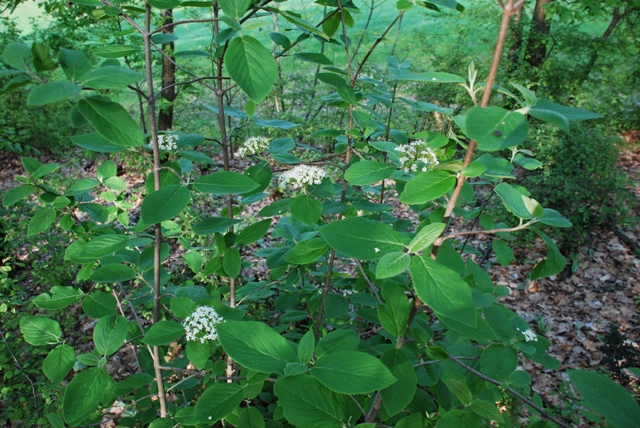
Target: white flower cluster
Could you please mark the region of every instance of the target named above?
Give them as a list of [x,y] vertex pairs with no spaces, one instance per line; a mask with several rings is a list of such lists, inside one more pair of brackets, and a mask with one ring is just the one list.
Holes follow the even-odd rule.
[[323,178],[327,176],[326,171],[316,166],[302,165],[298,165],[292,169],[281,174],[280,179],[280,187],[285,187],[289,185],[294,188],[298,188],[313,184],[320,184]]
[[270,141],[264,137],[249,137],[243,144],[243,146],[238,149],[237,156],[241,158],[252,155],[260,154],[268,149]]
[[216,340],[218,336],[215,325],[225,320],[218,314],[214,308],[206,306],[199,306],[192,314],[187,317],[183,323],[183,326],[186,331],[186,339],[190,341],[200,340],[202,344],[206,340]]
[[395,147],[395,151],[403,155],[398,158],[405,173],[416,172],[420,169],[425,172],[431,167],[439,164],[436,154],[423,140],[416,140],[409,144]]
[[537,341],[537,335],[530,329],[529,329],[520,332],[524,335],[525,341],[529,342],[533,341]]
[[177,142],[178,136],[176,135],[168,134],[158,135],[158,144],[160,149],[163,150],[168,150],[166,151],[175,150],[177,147]]

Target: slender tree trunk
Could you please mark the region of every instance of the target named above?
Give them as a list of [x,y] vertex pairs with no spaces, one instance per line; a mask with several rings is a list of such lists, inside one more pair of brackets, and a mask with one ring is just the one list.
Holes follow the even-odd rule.
[[533,16],[531,28],[528,39],[525,58],[529,66],[533,68],[540,68],[545,62],[547,54],[547,42],[550,29],[550,23],[547,19],[545,7],[554,0],[536,0]]
[[517,70],[519,63],[519,59],[520,53],[523,43],[522,12],[524,3],[517,5],[512,21],[511,30],[511,37],[512,43],[508,51],[507,58],[507,70],[511,73]]
[[[170,103],[160,110],[159,115],[158,126],[159,130],[168,130],[172,129],[173,117],[173,102],[176,96],[175,86],[169,86],[175,84],[176,80],[175,74],[176,72],[175,64],[173,55],[174,51],[174,43],[162,44],[162,49],[167,53],[170,59],[164,56],[162,58],[162,82],[161,87],[166,89],[161,92],[161,95]],[[172,9],[168,9],[162,12],[163,22],[165,25],[173,22]],[[170,26],[163,30],[163,34],[173,34],[173,26]]]
[[[607,28],[603,34],[601,38],[601,42],[606,42],[618,24],[631,12],[636,9],[632,8],[627,8],[624,12],[620,13],[620,7],[616,7],[613,11],[613,14],[610,22]],[[589,60],[581,76],[580,81],[581,83],[587,79],[596,62],[598,58],[599,54],[598,45],[593,50]]]

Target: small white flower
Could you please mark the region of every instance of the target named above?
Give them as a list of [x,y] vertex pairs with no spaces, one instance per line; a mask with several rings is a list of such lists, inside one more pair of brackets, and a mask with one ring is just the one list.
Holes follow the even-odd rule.
[[282,173],[279,180],[280,187],[290,186],[293,188],[298,188],[313,184],[320,184],[323,178],[327,176],[327,173],[321,168],[315,166],[303,165],[298,165],[292,169]]
[[399,157],[400,167],[406,173],[417,172],[419,168],[422,172],[426,172],[430,168],[439,164],[435,151],[429,147],[423,140],[416,140],[409,144],[395,147],[395,151],[403,155]]
[[187,317],[183,323],[183,326],[186,331],[186,337],[188,341],[200,340],[202,344],[207,340],[216,340],[218,335],[217,336],[216,324],[225,321],[216,311],[213,307],[205,306],[199,306],[192,314]]
[[376,253],[380,252],[380,249],[376,247],[375,249],[374,247],[374,252]]
[[253,155],[260,154],[268,149],[270,140],[264,137],[249,137],[237,151],[237,156],[240,158]]
[[163,134],[158,136],[158,143],[159,149],[169,151],[177,149],[177,142],[178,136],[171,134]]
[[524,330],[526,331],[521,332],[527,342],[536,341],[538,340],[536,334],[530,329]]

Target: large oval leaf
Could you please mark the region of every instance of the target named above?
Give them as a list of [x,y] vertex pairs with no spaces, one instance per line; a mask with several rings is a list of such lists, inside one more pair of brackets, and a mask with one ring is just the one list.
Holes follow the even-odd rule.
[[217,328],[220,342],[230,357],[245,367],[256,371],[268,373],[277,372],[283,372],[288,362],[298,362],[297,356],[291,345],[280,335],[265,324],[257,322],[242,321],[229,321],[219,324]]
[[65,82],[48,82],[34,87],[30,92],[27,98],[27,105],[36,106],[48,104],[71,98],[79,94],[82,89],[83,88],[73,83]]
[[383,223],[378,222],[360,217],[352,217],[344,220],[333,222],[321,228],[320,233],[323,239],[334,249],[345,256],[363,260],[374,260],[379,259],[384,255],[391,252],[402,251],[404,246],[401,236],[388,225]]
[[524,115],[517,112],[512,112],[502,108],[493,106],[484,108],[478,106],[473,108],[467,113],[463,130],[467,136],[475,140],[481,150],[492,151],[498,150],[514,146],[524,141],[528,133],[528,123]]
[[399,201],[409,204],[422,204],[442,196],[452,189],[456,182],[455,177],[447,172],[443,171],[428,171],[417,176],[410,180],[406,185],[404,190],[400,196]]
[[76,360],[74,350],[70,345],[61,344],[49,352],[43,363],[43,371],[49,380],[56,384],[62,381],[73,367]]
[[322,355],[316,362],[310,371],[311,375],[317,378],[320,382],[333,391],[344,394],[364,394],[385,388],[394,383],[396,379],[381,361],[369,354],[355,351],[340,351]]
[[106,391],[112,390],[114,382],[107,373],[105,369],[95,367],[88,369],[77,374],[67,386],[63,397],[62,410],[65,421],[71,426],[78,426],[88,419],[101,403]]
[[347,396],[334,393],[325,387],[316,379],[307,375],[297,375],[282,378],[276,382],[274,389],[278,399],[278,404],[282,406],[285,418],[294,426],[300,428],[341,428],[345,426],[343,422]]
[[204,423],[210,426],[230,413],[238,407],[244,397],[244,389],[236,383],[219,382],[212,385],[208,386],[196,404],[195,417],[199,422]]
[[191,194],[188,188],[184,186],[176,184],[177,185],[171,185],[151,193],[144,198],[141,208],[141,216],[145,224],[150,225],[171,219],[181,213],[187,206],[191,198]]
[[260,102],[267,96],[271,89],[277,78],[277,66],[269,50],[262,45],[258,40],[249,36],[235,37],[230,43],[225,54],[224,59],[229,75],[252,100],[256,102]]
[[82,99],[78,103],[79,110],[82,115],[96,130],[99,134],[114,144],[125,148],[132,147],[137,147],[143,145],[143,138],[142,133],[139,127],[129,114],[120,104],[97,97],[91,97]]
[[250,192],[260,185],[247,176],[236,172],[226,171],[221,171],[201,177],[194,182],[194,188],[202,192],[216,195],[237,194]]
[[62,335],[61,329],[58,323],[50,318],[42,316],[37,316],[25,315],[20,320],[20,329],[26,342],[32,345],[37,346],[59,343]]
[[132,85],[144,78],[143,74],[118,66],[104,66],[86,73],[82,77],[82,83],[89,88],[98,89],[108,89],[125,87],[128,85]]
[[396,169],[396,168],[393,164],[385,163],[380,163],[376,161],[363,161],[354,164],[349,167],[345,173],[344,178],[353,185],[359,186],[368,185],[382,180],[391,176]]
[[142,341],[144,343],[153,346],[162,346],[167,345],[173,341],[178,339],[186,334],[186,332],[182,324],[176,321],[160,321],[150,327]]

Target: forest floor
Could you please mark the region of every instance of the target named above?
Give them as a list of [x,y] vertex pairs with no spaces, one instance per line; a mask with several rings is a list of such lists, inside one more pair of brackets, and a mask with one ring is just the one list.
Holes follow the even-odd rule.
[[[618,347],[624,348],[640,362],[640,328],[638,311],[640,307],[640,250],[640,221],[627,228],[612,230],[601,227],[591,232],[587,246],[575,251],[578,256],[572,268],[559,275],[535,281],[529,281],[529,274],[534,263],[545,257],[544,245],[540,242],[516,250],[517,262],[505,267],[490,258],[491,266],[489,272],[496,284],[507,286],[512,293],[502,299],[505,304],[524,318],[537,333],[545,335],[551,342],[550,354],[562,362],[560,370],[552,371],[530,361],[524,367],[533,377],[533,388],[548,404],[563,407],[566,394],[556,394],[568,377],[565,369],[580,368],[591,370],[604,370],[608,356],[619,361],[621,355],[609,355],[603,350],[604,338],[609,335],[610,326],[615,326],[628,340]],[[51,155],[41,156],[41,162],[62,162],[60,174],[70,177],[90,176],[95,174],[95,161],[71,156],[61,161]],[[0,194],[17,184],[15,177],[24,173],[19,156],[0,151]],[[619,166],[627,172],[633,181],[633,190],[640,201],[640,151],[637,146],[621,149]],[[141,187],[144,177],[138,175],[121,174],[130,187]],[[32,283],[26,283],[25,288],[33,297],[43,291]],[[21,252],[20,259],[48,256],[37,252]],[[116,377],[128,377],[126,366],[118,365]],[[628,385],[637,387],[637,380],[632,374]],[[633,215],[640,219],[640,208]]]

